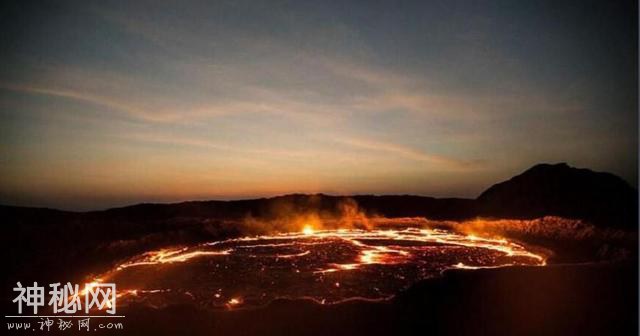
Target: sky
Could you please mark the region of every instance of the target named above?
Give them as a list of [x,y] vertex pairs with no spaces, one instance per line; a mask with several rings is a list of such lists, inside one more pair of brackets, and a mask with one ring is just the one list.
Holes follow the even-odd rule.
[[565,162],[574,166],[615,173],[637,187],[638,153],[638,8],[632,1],[230,1],[20,1],[0,5],[0,204],[53,207],[74,210],[100,209],[142,202],[169,202],[200,199],[241,199],[294,193],[363,194],[412,194],[442,197],[476,197],[486,188],[542,162]]

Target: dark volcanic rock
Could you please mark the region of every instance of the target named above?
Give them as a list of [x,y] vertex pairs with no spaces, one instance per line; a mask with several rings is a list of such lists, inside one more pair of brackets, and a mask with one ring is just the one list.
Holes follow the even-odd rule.
[[523,173],[508,180],[494,185],[481,194],[476,200],[480,215],[496,217],[523,218],[533,218],[548,215],[582,219],[600,226],[605,226],[632,229],[637,228],[638,218],[638,191],[626,182],[617,176],[607,173],[596,172],[586,169],[573,168],[564,163],[554,165],[546,164],[536,165]]

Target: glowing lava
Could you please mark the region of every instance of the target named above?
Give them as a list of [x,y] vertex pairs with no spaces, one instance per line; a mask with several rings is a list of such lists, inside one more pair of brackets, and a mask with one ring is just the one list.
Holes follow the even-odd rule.
[[164,249],[145,253],[125,262],[99,277],[101,281],[117,283],[120,305],[135,302],[156,306],[188,302],[212,308],[232,308],[264,305],[277,298],[311,299],[323,304],[335,303],[353,299],[381,300],[389,298],[418,281],[435,276],[448,269],[471,269],[521,265],[545,265],[545,257],[527,250],[524,246],[502,239],[493,239],[462,235],[448,231],[418,228],[362,230],[316,230],[306,225],[301,232],[288,233],[232,239],[173,249]]
[[305,235],[310,235],[314,234],[314,229],[309,225],[305,225],[302,231]]

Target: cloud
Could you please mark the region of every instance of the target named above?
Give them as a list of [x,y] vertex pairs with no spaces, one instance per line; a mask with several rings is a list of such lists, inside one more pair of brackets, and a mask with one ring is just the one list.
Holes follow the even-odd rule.
[[157,120],[154,115],[148,112],[107,97],[67,89],[49,88],[26,85],[4,84],[0,84],[0,89],[31,94],[37,94],[64,98],[106,107],[124,114],[138,118],[149,120]]
[[340,143],[352,147],[390,154],[407,159],[419,162],[427,162],[444,168],[457,169],[468,169],[476,166],[480,162],[476,161],[468,161],[456,159],[441,155],[427,153],[410,147],[387,142],[383,142],[369,139],[355,138],[343,138],[336,141]]
[[312,151],[302,151],[253,147],[249,148],[217,142],[202,138],[173,135],[169,136],[161,134],[145,133],[134,133],[136,134],[118,135],[114,135],[127,140],[139,141],[151,143],[186,146],[200,148],[210,149],[222,152],[251,155],[261,157],[265,159],[280,157],[298,158],[307,159],[313,158],[316,154]]

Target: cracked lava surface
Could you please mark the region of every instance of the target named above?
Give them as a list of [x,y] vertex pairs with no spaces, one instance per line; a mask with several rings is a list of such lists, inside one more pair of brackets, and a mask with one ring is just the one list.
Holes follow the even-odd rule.
[[130,304],[134,302],[154,307],[159,307],[179,303],[192,303],[208,308],[221,309],[262,306],[278,298],[299,299],[310,299],[322,304],[332,304],[354,299],[371,300],[386,300],[420,280],[438,276],[445,270],[455,268],[472,269],[522,265],[545,266],[545,257],[527,250],[524,246],[502,239],[491,239],[465,235],[442,230],[413,228],[364,230],[348,229],[315,231],[307,226],[302,232],[287,233],[223,240],[186,247],[162,249],[148,252],[130,259],[95,279],[99,282],[117,283],[118,306]]

